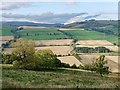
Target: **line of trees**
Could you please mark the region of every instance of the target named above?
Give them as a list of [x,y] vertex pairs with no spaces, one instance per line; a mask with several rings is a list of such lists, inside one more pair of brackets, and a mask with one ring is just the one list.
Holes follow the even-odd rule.
[[87,47],[76,47],[74,48],[77,53],[97,53],[95,52],[102,53],[106,53],[111,52],[108,48],[104,47],[97,47],[93,48]]

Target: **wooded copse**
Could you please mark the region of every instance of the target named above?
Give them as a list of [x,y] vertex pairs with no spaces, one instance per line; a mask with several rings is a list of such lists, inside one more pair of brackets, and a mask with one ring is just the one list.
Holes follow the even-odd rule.
[[108,49],[109,48],[103,47],[97,47],[93,48],[87,47],[75,47],[75,51],[78,53],[107,53],[112,51]]

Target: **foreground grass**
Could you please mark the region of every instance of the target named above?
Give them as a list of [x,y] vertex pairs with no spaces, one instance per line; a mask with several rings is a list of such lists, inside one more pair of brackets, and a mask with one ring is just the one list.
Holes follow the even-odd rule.
[[100,77],[98,74],[90,72],[86,72],[70,70],[61,69],[57,70],[45,71],[34,71],[18,69],[13,68],[13,66],[8,66],[4,65],[3,68],[3,76],[2,80],[3,84],[3,88],[67,88],[77,88],[75,87],[84,88],[114,88],[118,87],[118,82],[120,79],[117,74],[112,74],[108,76]]

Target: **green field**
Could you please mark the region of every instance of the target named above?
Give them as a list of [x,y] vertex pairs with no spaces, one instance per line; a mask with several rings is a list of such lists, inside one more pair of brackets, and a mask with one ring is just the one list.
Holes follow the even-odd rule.
[[118,37],[113,35],[106,35],[103,33],[98,32],[94,31],[80,30],[65,30],[67,31],[63,31],[65,32],[71,35],[72,35],[73,38],[79,40],[107,40],[113,43],[118,43]]
[[[103,33],[98,32],[94,31],[90,31],[77,29],[78,30],[74,29],[76,30],[67,30],[62,32],[66,32],[64,33],[63,33],[59,31],[56,30],[58,29],[52,28],[43,28],[41,29],[24,29],[20,31],[17,32],[19,33],[21,38],[24,38],[36,40],[47,40],[62,39],[67,39],[71,38],[69,35],[73,35],[72,36],[72,39],[83,40],[107,40],[113,43],[118,43],[118,41],[117,36],[111,35],[106,35]],[[64,34],[67,33],[68,35]]]
[[58,29],[52,28],[44,28],[40,29],[24,29],[20,31],[18,31],[19,34],[21,38],[25,38],[35,40],[48,40],[61,39],[69,38],[69,37],[58,31],[56,30]]
[[2,26],[2,33],[0,33],[0,36],[13,36],[14,35],[11,31],[11,30],[15,30],[17,28],[14,26]]
[[75,87],[84,88],[114,88],[118,87],[118,84],[120,79],[117,74],[111,74],[107,76],[101,77],[98,74],[90,72],[76,71],[70,70],[58,69],[60,70],[43,71],[32,71],[19,69],[15,69],[11,66],[7,65],[5,66],[4,64],[2,72],[3,88],[46,88],[44,87],[49,88],[77,88]]
[[[12,35],[14,36],[19,35],[21,39],[22,38],[25,38],[35,40],[49,40],[64,39],[70,39],[85,40],[107,40],[113,43],[117,43],[118,45],[118,37],[113,35],[106,35],[103,33],[98,32],[94,31],[82,30],[78,29],[72,30],[68,30],[61,32],[62,31],[58,31],[58,29],[49,27],[36,29],[37,28],[33,29],[29,28],[30,29],[24,29],[16,31],[14,32],[16,33],[12,33],[11,30],[16,30],[16,27],[14,26],[3,26],[2,29],[2,36],[12,36]],[[65,34],[66,33],[68,34]]]

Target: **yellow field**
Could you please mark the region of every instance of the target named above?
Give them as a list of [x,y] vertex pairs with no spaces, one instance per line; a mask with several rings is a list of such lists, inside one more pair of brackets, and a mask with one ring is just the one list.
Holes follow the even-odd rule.
[[73,40],[71,39],[64,39],[60,40],[34,40],[36,46],[45,45],[47,46],[52,45],[70,45],[71,44]]
[[[120,62],[118,58],[118,56],[106,56],[106,61],[107,59],[108,63],[107,65],[109,66],[109,70],[112,72],[120,72],[119,70],[120,66]],[[98,59],[99,55],[80,55],[81,60],[82,58],[81,63],[86,64],[90,64],[94,61],[96,60],[97,57]]]
[[[60,30],[64,30],[62,31],[69,30],[75,30],[77,29],[69,28],[57,28]],[[83,29],[78,29],[81,30],[85,30]]]
[[0,36],[0,40],[2,41],[6,41],[13,40],[15,38],[12,36]]
[[69,46],[49,46],[45,47],[37,47],[34,49],[39,50],[43,50],[48,49],[52,50],[54,54],[59,55],[67,55],[71,53],[69,52],[73,49]]
[[78,66],[81,64],[79,60],[78,60],[73,56],[67,56],[63,57],[57,57],[61,62],[69,64],[71,67],[74,63],[77,67]]
[[[54,54],[59,55],[67,55],[71,53],[69,52],[73,49],[69,46],[47,46],[45,47],[35,47],[36,50],[44,50],[48,49],[52,50]],[[6,53],[12,53],[12,51],[16,48],[5,48],[3,52]]]
[[113,45],[113,44],[106,40],[81,40],[75,43],[78,44],[83,45],[96,46],[109,46]]
[[45,28],[47,27],[35,26],[20,26],[17,28],[21,28],[21,27],[25,29],[29,29],[27,28],[34,29],[38,29]]
[[15,38],[12,36],[0,36],[0,46],[8,41],[13,40]]

